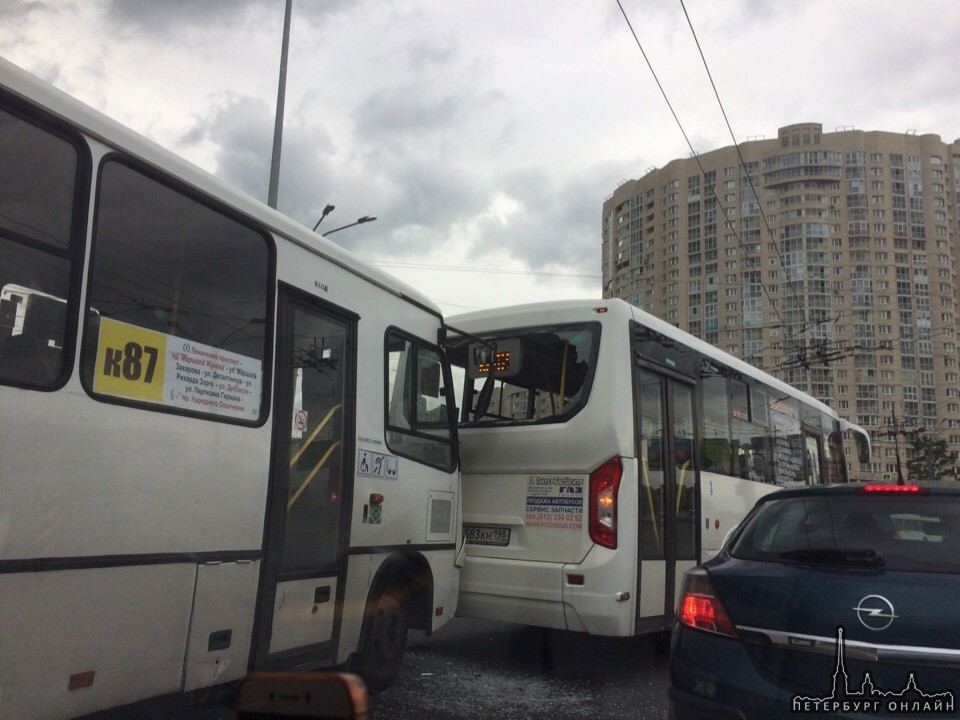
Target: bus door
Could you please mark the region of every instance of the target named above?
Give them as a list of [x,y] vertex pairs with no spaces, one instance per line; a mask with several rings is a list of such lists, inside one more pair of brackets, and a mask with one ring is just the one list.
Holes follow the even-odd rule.
[[254,663],[256,667],[287,668],[310,664],[333,664],[336,654],[337,606],[343,593],[341,569],[348,528],[351,497],[353,417],[356,319],[311,302],[306,296],[280,290],[275,394],[273,467],[265,533],[265,557],[259,597]]
[[694,386],[673,377],[635,366],[635,411],[639,473],[639,514],[640,522],[637,583],[636,627],[638,632],[670,626],[673,616],[682,573],[697,563],[699,512],[698,474],[694,414]]

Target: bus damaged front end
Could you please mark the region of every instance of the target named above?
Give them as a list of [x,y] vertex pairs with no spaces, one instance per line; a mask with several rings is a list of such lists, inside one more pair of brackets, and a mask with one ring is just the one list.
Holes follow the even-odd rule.
[[[579,303],[558,313],[554,303],[478,313],[450,319],[452,335],[449,354],[462,382],[460,428],[465,553],[457,615],[624,637],[634,632],[635,606],[637,473],[632,422],[633,405],[630,387],[616,389],[616,377],[628,377],[627,316],[612,317],[622,306],[617,302],[599,308]],[[610,372],[614,362],[623,362],[623,372]]]

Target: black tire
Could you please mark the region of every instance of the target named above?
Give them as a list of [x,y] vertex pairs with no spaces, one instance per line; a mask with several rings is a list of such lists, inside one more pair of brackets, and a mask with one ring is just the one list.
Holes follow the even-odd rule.
[[388,688],[397,680],[405,649],[409,623],[407,615],[408,610],[403,600],[404,597],[397,588],[389,588],[380,594],[369,604],[365,619],[365,625],[357,670],[365,679],[368,689],[372,693],[380,692]]

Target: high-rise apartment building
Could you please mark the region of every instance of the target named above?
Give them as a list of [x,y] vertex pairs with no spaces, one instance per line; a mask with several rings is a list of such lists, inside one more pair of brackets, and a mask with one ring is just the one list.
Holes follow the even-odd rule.
[[[603,296],[622,298],[823,400],[874,434],[873,462],[868,466],[852,465],[852,477],[868,479],[896,470],[894,443],[888,433],[893,417],[901,428],[926,428],[949,441],[950,450],[960,450],[960,373],[958,347],[958,208],[960,204],[960,139],[948,145],[938,136],[840,129],[824,134],[820,124],[806,123],[781,128],[776,139],[750,141],[724,148],[648,170],[642,178],[623,182],[603,204],[602,233]],[[905,438],[900,436],[901,455],[906,463]]]

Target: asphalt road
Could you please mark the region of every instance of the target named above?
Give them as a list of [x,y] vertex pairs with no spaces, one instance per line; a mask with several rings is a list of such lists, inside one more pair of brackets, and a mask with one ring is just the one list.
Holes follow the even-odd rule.
[[[428,639],[422,632],[411,632],[399,680],[392,688],[370,699],[373,720],[656,720],[666,720],[668,654],[663,637],[606,638],[456,617]],[[124,707],[88,716],[85,720],[234,720],[233,697],[229,689],[202,691],[191,698],[176,696],[160,702]]]
[[663,637],[606,638],[485,621],[457,618],[429,638],[421,633],[411,633],[398,684],[371,700],[374,720],[451,720],[493,718],[515,720],[645,719],[667,719],[667,652]]

